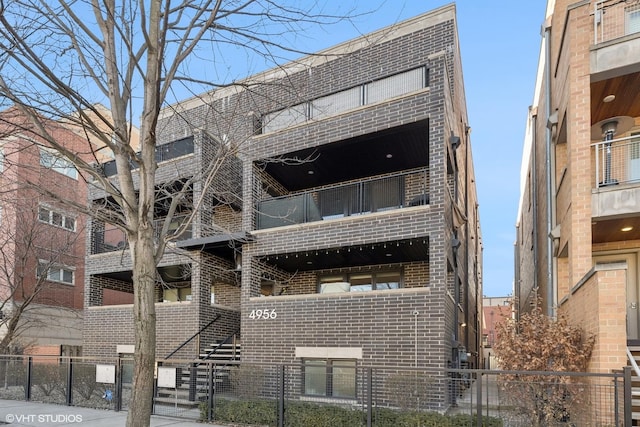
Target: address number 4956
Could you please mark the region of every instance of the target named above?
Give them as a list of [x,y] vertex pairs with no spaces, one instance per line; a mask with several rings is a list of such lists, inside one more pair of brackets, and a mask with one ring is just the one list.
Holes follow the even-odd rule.
[[263,319],[261,320],[275,319],[277,318],[277,314],[276,310],[264,309],[255,309],[257,310],[252,310],[249,315],[250,320],[251,319]]

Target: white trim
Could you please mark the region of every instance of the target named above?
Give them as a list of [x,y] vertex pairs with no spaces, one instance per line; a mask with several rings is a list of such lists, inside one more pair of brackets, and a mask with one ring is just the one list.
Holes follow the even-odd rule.
[[296,347],[295,352],[295,358],[310,358],[333,359],[363,359],[363,352],[361,347]]
[[116,345],[116,353],[121,354],[133,354],[135,351],[135,346],[133,345]]

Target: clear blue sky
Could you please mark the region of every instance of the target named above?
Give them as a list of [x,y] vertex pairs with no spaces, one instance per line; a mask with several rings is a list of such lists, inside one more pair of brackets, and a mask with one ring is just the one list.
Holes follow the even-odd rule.
[[[515,227],[519,197],[521,157],[528,109],[532,102],[546,2],[542,0],[524,1],[496,1],[460,0],[456,2],[459,34],[469,120],[479,202],[484,252],[483,294],[489,296],[503,296],[511,293],[514,273],[513,254],[515,238]],[[328,32],[319,33],[318,48],[324,48],[417,15],[447,4],[452,1],[406,0],[379,0],[374,2],[360,2],[359,10],[364,10],[374,4],[381,5],[378,9],[365,17],[357,18],[354,25],[341,25]]]

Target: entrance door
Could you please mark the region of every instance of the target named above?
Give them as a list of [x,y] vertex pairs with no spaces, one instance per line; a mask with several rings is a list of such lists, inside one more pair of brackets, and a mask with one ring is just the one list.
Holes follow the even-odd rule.
[[627,340],[636,340],[640,339],[640,310],[639,306],[640,300],[638,287],[639,285],[637,263],[638,253],[624,253],[619,254],[594,256],[594,264],[604,264],[622,262],[626,263],[627,267],[626,301],[627,323]]

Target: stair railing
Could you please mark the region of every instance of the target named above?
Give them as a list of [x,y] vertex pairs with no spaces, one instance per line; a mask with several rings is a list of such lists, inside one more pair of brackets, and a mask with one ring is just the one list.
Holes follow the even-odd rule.
[[188,339],[180,345],[163,359],[167,360],[180,350],[195,338],[200,336],[200,334],[208,328],[220,318],[222,316],[219,314],[217,314],[216,317],[194,334]]
[[240,327],[222,341],[215,347],[208,351],[206,355],[200,359],[203,361],[207,360],[214,354],[224,345],[228,343],[232,340],[234,341],[233,350],[234,350],[233,355],[233,359],[235,359],[236,351],[235,339],[240,331]]
[[634,357],[628,347],[626,349],[627,356],[629,360],[631,365],[633,368],[635,372],[636,376],[640,377],[640,368],[636,362]]

